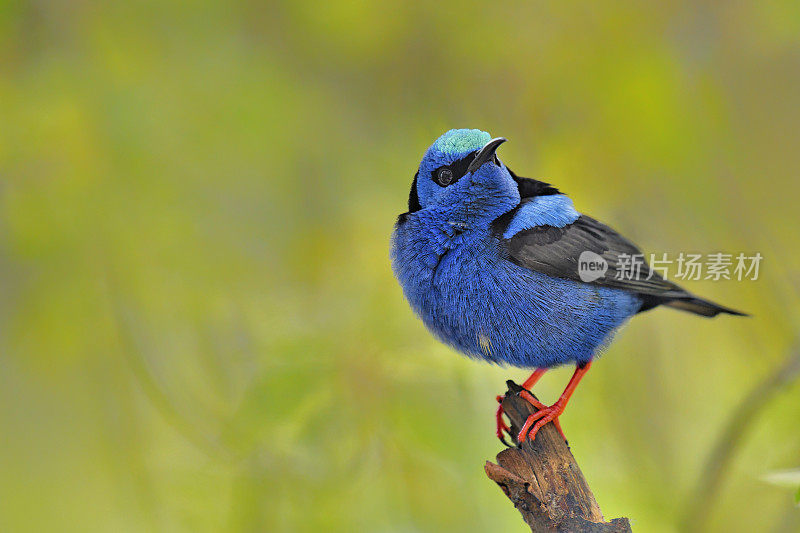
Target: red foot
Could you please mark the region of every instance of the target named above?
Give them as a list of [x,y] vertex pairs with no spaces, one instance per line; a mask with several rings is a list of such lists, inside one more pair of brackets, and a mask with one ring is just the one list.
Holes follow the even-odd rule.
[[[500,395],[495,398],[499,404],[496,413],[496,434],[499,440],[507,446],[511,446],[506,442],[504,432],[511,434],[510,430],[511,428],[504,422],[503,418],[504,410],[502,406],[502,401],[504,400],[504,396]],[[527,380],[523,383],[522,387],[525,389],[529,389],[538,382],[541,377],[548,369],[540,368],[535,370]]]
[[577,364],[575,371],[563,393],[553,405],[549,406],[545,406],[526,391],[520,392],[520,396],[530,402],[539,410],[535,413],[529,416],[522,428],[517,438],[518,443],[522,443],[528,437],[532,442],[541,428],[549,422],[553,421],[562,436],[566,440],[558,419],[563,412],[570,398],[581,379],[588,371],[591,365],[591,361]]
[[496,398],[498,405],[496,413],[496,434],[499,440],[505,444],[508,445],[505,440],[505,432],[508,432],[510,435],[510,427],[504,422],[503,418],[504,410],[502,404],[504,397],[499,395]]
[[543,426],[552,421],[555,425],[562,437],[566,440],[558,418],[564,411],[566,403],[560,400],[550,406],[545,406],[526,391],[522,391],[519,395],[539,409],[537,412],[529,416],[517,437],[517,441],[522,444],[526,439],[534,440],[538,432]]

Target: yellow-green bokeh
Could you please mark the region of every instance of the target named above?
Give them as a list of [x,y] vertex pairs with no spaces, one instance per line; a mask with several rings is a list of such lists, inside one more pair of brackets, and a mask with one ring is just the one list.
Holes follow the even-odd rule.
[[[578,209],[605,220],[650,251],[759,252],[765,257],[758,282],[690,282],[689,289],[755,316],[711,320],[660,309],[633,320],[585,380],[561,422],[607,517],[630,516],[636,531],[675,531],[709,448],[741,397],[781,362],[799,326],[800,240],[797,199],[800,192],[800,7],[789,0],[770,2],[382,2],[0,2],[0,531],[476,531],[526,531],[515,510],[483,475],[483,462],[500,449],[493,435],[493,401],[507,378],[523,379],[525,372],[468,361],[435,341],[412,315],[389,269],[388,240],[396,215],[403,211],[412,175],[424,149],[447,128],[476,127],[509,138],[500,156],[520,174],[547,178],[571,195]],[[794,531],[800,522],[790,491],[760,481],[765,471],[800,466],[800,386],[782,391],[752,426],[731,466],[708,525],[715,531]],[[540,396],[553,400],[570,373],[562,368],[541,381]]]

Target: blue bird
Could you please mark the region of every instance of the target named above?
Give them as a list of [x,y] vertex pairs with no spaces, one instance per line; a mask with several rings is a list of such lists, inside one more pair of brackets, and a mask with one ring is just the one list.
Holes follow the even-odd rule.
[[[694,296],[643,264],[627,273],[626,261],[640,253],[636,246],[606,225],[576,211],[571,200],[549,183],[517,176],[496,157],[496,150],[506,140],[475,129],[454,129],[443,134],[427,149],[412,182],[407,212],[400,215],[393,231],[391,255],[393,269],[413,310],[436,337],[468,356],[491,362],[536,370],[524,384],[523,396],[540,410],[530,416],[517,437],[518,443],[535,437],[540,428],[552,420],[561,432],[558,417],[595,356],[610,341],[615,331],[635,314],[663,305],[709,317],[722,313],[745,314]],[[571,362],[577,367],[562,396],[553,404],[546,407],[527,392],[547,369]],[[496,416],[498,438],[509,428],[502,419],[502,406]],[[597,266],[597,272],[578,272],[584,261]]]

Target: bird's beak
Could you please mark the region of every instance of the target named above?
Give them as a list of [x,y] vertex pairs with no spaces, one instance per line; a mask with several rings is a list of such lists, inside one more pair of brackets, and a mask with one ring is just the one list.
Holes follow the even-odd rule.
[[499,137],[491,140],[481,148],[467,168],[467,173],[472,173],[474,172],[485,163],[493,159],[496,151],[501,144],[508,140],[502,137]]

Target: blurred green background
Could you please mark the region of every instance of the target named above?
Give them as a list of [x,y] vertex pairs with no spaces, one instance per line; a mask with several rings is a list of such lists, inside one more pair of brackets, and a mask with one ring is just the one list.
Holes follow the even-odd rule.
[[[712,321],[664,309],[633,319],[581,386],[561,422],[606,516],[630,516],[636,531],[677,531],[710,447],[742,397],[782,362],[800,324],[800,235],[797,230],[800,163],[800,5],[795,1],[755,2],[443,2],[0,2],[0,531],[527,531],[516,511],[483,472],[483,463],[501,449],[493,434],[494,399],[508,378],[523,380],[527,372],[468,361],[435,341],[412,315],[389,268],[388,239],[423,151],[443,130],[473,126],[510,139],[499,155],[520,174],[549,179],[571,195],[579,209],[605,220],[649,251],[758,252],[765,256],[758,282],[689,282],[689,289],[755,315],[749,319],[722,317]],[[800,519],[789,490],[764,483],[765,472],[800,466],[800,385],[778,393],[761,417],[740,422],[745,435],[709,513],[710,531],[798,531]],[[544,378],[536,391],[552,402],[572,372],[565,367]]]

